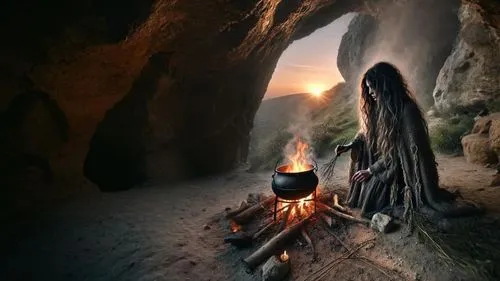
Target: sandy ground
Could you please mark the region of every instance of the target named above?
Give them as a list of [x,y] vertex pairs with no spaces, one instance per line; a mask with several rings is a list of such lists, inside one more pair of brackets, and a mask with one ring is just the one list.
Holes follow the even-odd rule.
[[[138,280],[198,280],[202,281],[229,280],[260,280],[259,272],[247,273],[240,260],[250,253],[253,249],[239,250],[223,243],[225,232],[223,221],[214,221],[223,211],[225,207],[238,205],[250,192],[264,192],[270,194],[271,173],[250,173],[240,170],[227,174],[170,186],[151,185],[119,193],[108,194],[96,193],[45,210],[32,217],[18,220],[8,225],[3,225],[0,245],[3,253],[0,265],[0,280]],[[430,251],[414,237],[405,237],[401,231],[386,235],[377,234],[361,226],[344,225],[334,231],[350,247],[368,239],[374,238],[374,245],[359,252],[384,268],[384,273],[371,264],[359,259],[346,259],[321,280],[390,280],[387,273],[395,280],[472,280],[463,276],[455,269],[444,264]],[[466,163],[462,157],[438,157],[442,185],[459,189],[464,197],[479,200],[494,217],[500,213],[500,188],[487,187],[495,171]],[[312,225],[309,230],[321,260],[311,263],[311,250],[298,242],[290,245],[289,250],[293,270],[288,280],[301,280],[345,251],[339,242],[317,225]],[[338,183],[345,183],[346,163],[344,158],[338,165]],[[203,229],[206,224],[210,224],[210,229]]]

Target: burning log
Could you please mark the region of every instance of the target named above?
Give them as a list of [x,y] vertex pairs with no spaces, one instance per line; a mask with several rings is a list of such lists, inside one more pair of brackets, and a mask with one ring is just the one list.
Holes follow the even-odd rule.
[[258,213],[264,210],[267,206],[271,205],[274,201],[274,196],[270,196],[270,197],[246,209],[235,216],[234,215],[233,220],[239,224],[244,224],[246,223],[250,220]]
[[302,227],[301,230],[302,237],[303,237],[311,248],[312,252],[313,258],[312,260],[315,261],[316,259],[316,253],[314,245],[305,228],[306,227]]
[[235,210],[227,211],[225,218],[231,218],[235,216],[241,212],[247,209],[250,205],[248,204],[244,201],[243,200],[239,208]]
[[325,204],[321,202],[316,202],[317,206],[321,209],[325,210],[325,211],[342,218],[349,220],[366,225],[370,224],[370,220],[365,219],[361,218],[357,218],[350,215],[348,215],[336,210]]
[[301,228],[308,222],[312,215],[311,215],[293,225],[280,232],[279,234],[275,236],[256,251],[251,255],[243,260],[243,261],[249,269],[254,269],[278,250],[283,247],[286,242],[291,238],[299,233]]

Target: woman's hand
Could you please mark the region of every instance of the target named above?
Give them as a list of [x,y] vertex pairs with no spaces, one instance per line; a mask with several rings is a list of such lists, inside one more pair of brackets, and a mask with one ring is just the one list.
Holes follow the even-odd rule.
[[353,175],[352,180],[352,181],[357,182],[364,182],[370,178],[371,176],[371,172],[368,168],[367,170],[362,170],[358,171]]
[[336,155],[340,156],[343,153],[348,151],[351,147],[348,145],[337,145],[337,148],[336,146],[335,151]]

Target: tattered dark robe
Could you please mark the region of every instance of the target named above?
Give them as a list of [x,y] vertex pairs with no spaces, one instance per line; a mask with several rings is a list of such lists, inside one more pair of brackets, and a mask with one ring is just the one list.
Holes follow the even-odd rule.
[[351,182],[347,200],[348,205],[353,208],[359,208],[364,216],[370,217],[376,212],[387,210],[394,206],[404,204],[405,209],[419,210],[423,205],[444,216],[449,216],[467,213],[474,210],[474,206],[466,206],[458,207],[453,203],[454,195],[439,187],[439,181],[435,157],[430,145],[426,126],[419,116],[419,110],[415,104],[409,103],[405,105],[403,117],[392,162],[388,163],[382,159],[377,159],[374,153],[370,151],[363,135],[359,133],[352,143],[350,181],[354,172],[365,169],[370,168],[372,175],[368,180],[362,183]]

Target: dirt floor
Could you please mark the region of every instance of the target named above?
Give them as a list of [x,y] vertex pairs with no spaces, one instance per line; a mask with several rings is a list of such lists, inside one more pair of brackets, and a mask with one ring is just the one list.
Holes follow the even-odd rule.
[[[270,194],[271,173],[250,173],[240,170],[228,174],[171,186],[150,185],[123,192],[110,194],[95,193],[38,213],[35,217],[18,220],[9,225],[4,225],[1,235],[2,259],[0,263],[0,280],[86,280],[90,281],[103,280],[198,280],[202,281],[229,280],[262,280],[258,269],[253,273],[248,273],[240,260],[250,254],[255,248],[240,250],[222,242],[227,232],[223,220],[217,220],[228,206],[236,206],[252,192],[263,192]],[[408,237],[403,230],[383,235],[359,225],[343,224],[333,230],[340,241],[316,223],[307,228],[319,254],[319,261],[312,262],[311,250],[299,240],[286,247],[292,263],[292,271],[287,280],[440,280],[478,280],[464,274],[457,268],[445,263],[414,235]],[[500,187],[487,187],[495,170],[466,163],[463,157],[440,157],[438,159],[442,184],[450,188],[457,188],[465,198],[479,201],[488,211],[487,218],[500,217]],[[336,265],[321,279],[305,279],[311,274],[345,252],[344,244],[351,248],[368,239],[375,239],[350,259],[346,259]],[[338,163],[337,178],[340,185],[346,182],[346,158]],[[485,262],[499,262],[496,258]]]

